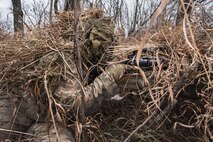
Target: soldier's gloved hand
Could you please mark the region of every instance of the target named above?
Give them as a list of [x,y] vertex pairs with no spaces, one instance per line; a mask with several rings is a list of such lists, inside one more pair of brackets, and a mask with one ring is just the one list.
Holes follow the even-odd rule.
[[113,77],[116,82],[120,80],[123,76],[126,71],[131,70],[135,70],[135,71],[137,70],[135,66],[124,64],[115,64],[108,66],[106,70],[107,73],[108,71],[109,75],[111,75]]
[[[146,87],[144,79],[140,73],[139,72],[137,67],[132,65],[120,64],[116,64],[108,67],[106,71],[114,78],[116,83],[119,87],[120,89],[125,90],[140,91],[145,85]],[[147,71],[147,72],[143,74],[148,77],[151,73],[153,71]],[[149,84],[152,84],[152,81],[147,79],[148,82],[149,80]]]
[[145,84],[144,80],[141,75],[137,74],[135,75],[127,74],[129,75],[124,75],[124,77],[122,77],[122,79],[117,82],[118,86],[123,90],[121,91],[139,91],[144,88]]

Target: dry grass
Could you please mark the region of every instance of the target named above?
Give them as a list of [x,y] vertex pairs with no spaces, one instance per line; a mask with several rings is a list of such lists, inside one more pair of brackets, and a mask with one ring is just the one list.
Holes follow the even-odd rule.
[[[129,140],[130,136],[132,141],[207,141],[212,138],[212,132],[213,112],[212,108],[213,100],[213,84],[212,80],[213,76],[212,68],[213,62],[212,58],[213,48],[212,50],[213,44],[212,40],[213,34],[213,30],[207,30],[196,24],[194,24],[189,27],[184,27],[180,26],[175,28],[169,27],[162,27],[155,34],[154,32],[149,41],[157,45],[159,49],[155,51],[153,56],[157,58],[162,56],[161,51],[163,49],[163,54],[168,60],[168,67],[163,69],[163,64],[158,64],[153,68],[152,75],[148,77],[154,79],[154,84],[131,94],[121,102],[115,102],[117,107],[110,109],[109,114],[102,116],[105,118],[109,115],[116,117],[111,119],[111,124],[107,118],[102,121],[106,121],[109,126],[105,126],[111,135],[106,135],[115,141],[125,140]],[[131,50],[137,50],[138,45],[132,45],[131,39],[126,41],[130,41],[130,46],[124,41],[125,45],[117,46],[116,53],[117,55],[120,51],[122,57]],[[114,112],[116,108],[123,108],[127,110],[118,110],[111,115],[110,113]],[[131,106],[128,102],[133,98]],[[110,108],[104,108],[104,113]],[[160,105],[161,110],[158,109]],[[146,124],[143,123],[147,120]]]
[[[154,83],[146,83],[147,87],[140,88],[140,90],[128,91],[123,92],[124,97],[121,101],[110,100],[106,100],[98,113],[92,116],[86,117],[86,122],[82,124],[75,122],[77,128],[76,132],[86,134],[82,136],[82,140],[99,141],[110,141],[114,142],[123,141],[131,134],[131,141],[208,141],[208,139],[213,139],[213,93],[213,84],[212,80],[213,76],[213,72],[212,68],[213,64],[213,32],[212,27],[203,27],[197,23],[186,26],[187,20],[183,26],[173,27],[160,27],[156,33],[150,33],[149,42],[152,42],[156,49],[153,53],[152,51],[143,54],[155,56],[158,60],[163,55],[167,60],[166,67],[159,62],[153,67],[149,76],[142,75],[143,79],[152,80]],[[73,30],[66,27],[72,27],[72,23],[69,18],[71,13],[63,13],[56,24],[49,28],[39,31],[32,32],[23,38],[6,38],[8,39],[0,42],[0,80],[1,92],[5,92],[10,91],[13,86],[23,86],[30,89],[35,88],[37,82],[42,82],[42,80],[54,77],[59,78],[71,69],[66,65],[70,63],[63,55],[67,52],[73,52],[73,42],[66,38],[69,33]],[[125,39],[129,42],[123,41],[117,46],[113,47],[117,56],[122,60],[133,50],[139,49],[138,44],[132,45],[132,41],[140,42],[132,36],[132,39]],[[87,17],[100,16],[101,11],[89,12],[89,16],[82,13],[82,23]],[[60,58],[45,59],[50,55],[54,55],[55,53],[59,54]],[[50,99],[51,95],[48,96],[51,106],[54,101]],[[84,38],[80,40],[83,43]],[[141,70],[140,75],[144,72]],[[57,85],[57,81],[53,82]],[[79,30],[82,30],[80,25]],[[45,86],[47,91],[48,86]]]

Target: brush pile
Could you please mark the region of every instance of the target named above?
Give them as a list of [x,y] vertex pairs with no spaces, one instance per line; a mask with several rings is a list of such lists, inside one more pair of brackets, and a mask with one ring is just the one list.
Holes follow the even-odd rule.
[[[58,21],[53,25],[40,30],[36,30],[26,33],[26,36],[22,37],[8,38],[1,41],[0,42],[1,47],[0,52],[0,64],[1,62],[0,71],[1,81],[0,79],[1,92],[9,89],[4,85],[10,85],[15,86],[22,82],[22,84],[28,82],[29,84],[29,79],[32,80],[42,79],[44,77],[44,73],[47,72],[49,76],[59,76],[65,73],[67,62],[72,62],[73,57],[68,57],[71,55],[75,56],[74,41],[75,34],[73,29],[74,25],[74,19],[73,12],[64,12],[57,17]],[[96,19],[100,20],[103,15],[103,11],[97,9],[92,10],[83,12],[79,16],[79,22],[77,26],[77,29],[79,37],[80,47],[87,43],[86,34],[90,31],[87,31],[92,22]]]
[[[143,70],[139,73],[145,80],[152,79],[154,83],[146,83],[147,87],[134,91],[130,90],[126,90],[121,94],[124,99],[118,100],[106,100],[98,113],[92,116],[86,117],[86,122],[81,125],[83,132],[86,136],[81,139],[88,139],[96,141],[111,141],[115,142],[120,141],[151,141],[207,141],[213,138],[213,63],[213,32],[212,27],[203,28],[201,25],[193,24],[191,26],[185,27],[180,26],[176,27],[162,27],[155,33],[151,33],[149,42],[153,44],[154,51],[147,51],[142,54],[150,54],[158,60],[163,55],[166,59],[166,68],[164,64],[159,62],[149,70],[151,76],[143,76]],[[46,72],[49,78],[57,77],[59,81],[61,76],[63,76],[67,70],[71,70],[66,66],[70,59],[66,55],[67,52],[74,52],[74,39],[73,20],[72,13],[64,13],[58,17],[59,20],[52,26],[42,30],[29,33],[23,38],[10,38],[0,41],[0,86],[1,97],[5,96],[13,90],[14,86],[18,86],[25,89],[25,90],[35,88],[35,82],[38,80],[42,81]],[[127,41],[121,41],[118,46],[113,46],[113,56],[118,56],[123,59],[132,51],[138,49],[138,45],[132,45],[132,40],[137,44],[138,40],[133,37],[129,37]],[[88,18],[99,17],[104,13],[100,10],[94,11],[86,12],[80,16],[78,27],[79,40],[81,45],[85,44],[85,33],[83,24]],[[136,76],[129,74],[129,78]],[[58,82],[54,81],[56,87]],[[56,52],[59,56],[55,57]]]
[[[146,78],[152,78],[154,82],[154,85],[149,85],[141,90],[137,92],[128,92],[126,98],[119,102],[109,103],[107,107],[103,107],[103,121],[108,132],[106,137],[112,141],[118,141],[121,139],[126,141],[130,140],[135,141],[208,141],[212,139],[213,123],[213,69],[213,43],[212,41],[213,33],[212,29],[204,29],[203,27],[196,25],[192,25],[186,29],[181,26],[173,28],[171,27],[162,27],[155,33],[149,33],[152,35],[149,41],[155,51],[152,55],[156,58],[166,57],[167,60],[165,69],[164,64],[159,63],[151,69],[151,75]],[[134,37],[130,37],[127,41],[123,41],[124,43],[123,47],[121,42],[115,49],[117,55],[119,52],[123,55],[126,51],[138,49],[139,44],[127,46],[128,42],[131,44],[138,41]],[[189,29],[190,27],[193,33],[190,33]]]

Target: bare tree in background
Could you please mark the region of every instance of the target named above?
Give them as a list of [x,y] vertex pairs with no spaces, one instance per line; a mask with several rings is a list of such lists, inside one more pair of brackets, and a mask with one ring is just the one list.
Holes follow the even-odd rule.
[[19,0],[12,0],[13,9],[14,23],[14,32],[17,33],[22,33],[23,35],[24,31],[23,18],[23,14],[21,6],[21,1]]
[[58,0],[55,0],[54,3],[54,8],[55,14],[59,14],[58,9]]
[[[75,0],[65,0],[65,5],[64,10],[66,11],[70,10],[73,11],[74,10]],[[76,10],[81,10],[81,0],[76,0]]]
[[[37,27],[38,28],[42,26],[45,26],[46,23],[48,23],[48,13],[49,15],[49,20],[53,20],[51,19],[50,18],[50,13],[48,11],[48,7],[49,3],[45,3],[45,1],[41,0],[39,1],[33,0],[33,3],[29,4],[22,3],[23,5],[23,9],[22,9],[26,18],[25,18],[27,22],[29,22],[30,25],[33,25],[33,27]],[[51,17],[52,19],[52,15],[51,13]]]
[[53,4],[53,0],[50,0],[50,5],[49,18],[50,23],[52,26],[52,14]]
[[189,16],[190,18],[190,14],[192,10],[192,1],[194,0],[183,0],[184,4],[181,3],[181,0],[179,0],[179,7],[177,13],[176,25],[178,25],[183,19],[185,14],[184,11],[184,7],[186,10],[188,18]]
[[11,19],[9,18],[5,19],[2,17],[2,13],[0,12],[0,34],[3,34],[1,32],[4,31],[5,32],[6,31],[10,31],[8,32],[12,31],[12,28],[13,24],[12,26],[13,23]]
[[[52,26],[52,15],[53,11],[52,13],[53,9],[53,4],[54,6],[54,12],[56,15],[59,14],[58,9],[58,0],[50,0],[50,5],[49,18],[50,23]],[[54,2],[53,3],[53,1],[54,1]]]

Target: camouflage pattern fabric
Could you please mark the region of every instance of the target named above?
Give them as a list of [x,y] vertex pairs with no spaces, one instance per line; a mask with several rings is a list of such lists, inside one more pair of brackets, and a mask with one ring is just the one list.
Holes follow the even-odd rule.
[[[66,60],[69,65],[64,65],[71,67],[71,72],[75,77],[69,75],[69,79],[66,79],[60,82],[60,83],[52,93],[57,98],[56,101],[63,106],[67,113],[67,116],[72,116],[73,111],[77,105],[77,102],[81,101],[81,96],[83,92],[85,95],[85,110],[86,114],[90,114],[97,110],[101,105],[103,100],[110,98],[121,92],[117,83],[125,73],[125,71],[130,70],[134,70],[136,69],[132,66],[121,64],[110,65],[103,73],[96,77],[93,83],[88,86],[84,87],[82,92],[80,85],[77,80],[78,78],[76,66],[74,62],[74,57],[67,52],[63,53]],[[37,136],[32,138],[33,141],[41,141],[45,142],[51,140],[55,141],[55,134],[54,130],[51,125],[50,129],[43,124],[49,120],[45,121],[48,110],[48,105],[47,98],[44,102],[36,99],[35,94],[30,93],[31,91],[22,92],[17,88],[18,91],[14,94],[21,94],[23,93],[26,98],[22,97],[23,101],[19,99],[15,101],[6,99],[0,100],[0,127],[2,132],[0,132],[0,140],[4,140],[8,138],[15,139],[17,140],[18,137],[22,136],[21,132],[27,132]],[[88,57],[89,60],[95,60],[96,63],[99,60],[110,45],[115,41],[114,28],[111,24],[110,19],[104,18],[98,19],[92,19],[87,21],[85,25],[85,30],[87,31],[85,37],[88,41],[81,47],[83,55],[81,55]],[[43,69],[48,67],[56,62],[60,56],[55,54],[50,57],[50,61],[48,57],[42,59],[39,63]],[[58,126],[62,131],[60,139],[62,141],[73,141],[73,137],[70,132],[66,129],[62,129],[61,126]],[[144,85],[143,80],[140,81],[141,87],[145,86]],[[20,133],[13,132],[14,130]]]
[[[83,45],[82,50],[82,54],[88,58],[91,62],[93,60],[94,63],[96,63],[100,60],[103,55],[107,50],[109,46],[113,44],[113,42],[115,42],[116,37],[114,33],[114,27],[112,24],[111,19],[107,18],[103,18],[99,19],[93,19],[89,20],[87,24],[85,26],[86,36],[87,42]],[[104,58],[103,60],[105,60]]]
[[[0,113],[1,113],[0,118],[0,128],[8,130],[11,130],[11,132],[0,133],[0,140],[3,140],[7,138],[15,138],[12,131],[15,130],[21,132],[25,132],[28,130],[29,133],[32,133],[37,136],[41,136],[40,140],[44,141],[48,141],[49,137],[47,132],[45,128],[32,123],[39,120],[38,106],[35,100],[27,98],[24,102],[18,102],[23,105],[19,106],[14,102],[3,101],[1,102]],[[84,88],[85,98],[85,110],[86,114],[91,114],[96,111],[101,105],[103,100],[111,98],[115,95],[120,93],[119,87],[117,83],[123,76],[127,70],[137,70],[133,66],[122,64],[116,64],[108,67],[101,75],[96,78],[92,84]],[[76,102],[80,100],[81,102],[81,97],[80,97],[83,92],[79,90],[72,92],[72,85],[76,85],[79,86],[79,84],[73,84],[73,82],[67,82],[64,87],[60,86],[54,94],[60,97],[59,103],[64,107],[68,114],[66,115],[71,116],[73,111],[77,105]],[[62,139],[66,139],[66,142],[70,140],[66,138],[71,138],[71,134],[68,135],[67,130],[64,130],[64,133],[62,133]],[[52,129],[48,129],[51,133],[51,139],[55,138],[54,134]],[[139,83],[141,84],[140,87],[144,87],[144,83],[141,79]],[[44,112],[47,112],[47,106]],[[130,82],[130,84],[126,86],[132,86]],[[134,85],[136,83],[133,81]],[[10,112],[15,112],[14,114]],[[44,116],[39,116],[44,118]],[[30,130],[28,128],[31,126]]]
[[[56,131],[52,124],[44,123],[37,123],[29,128],[27,132],[31,134],[35,135],[35,137],[29,137],[25,139],[31,141],[36,142],[57,142],[57,138],[56,140],[57,134],[56,136]],[[63,126],[57,125],[58,137],[59,142],[75,142],[74,139],[74,137],[70,131],[68,131],[68,129],[61,127]]]
[[20,137],[21,132],[25,132],[28,130],[29,126],[33,124],[34,120],[35,119],[39,120],[39,116],[37,115],[38,109],[37,105],[35,103],[34,99],[26,99],[22,98],[18,99],[6,98],[8,99],[4,99],[0,100],[0,130],[1,128],[0,135],[0,140],[11,139],[16,139]]

